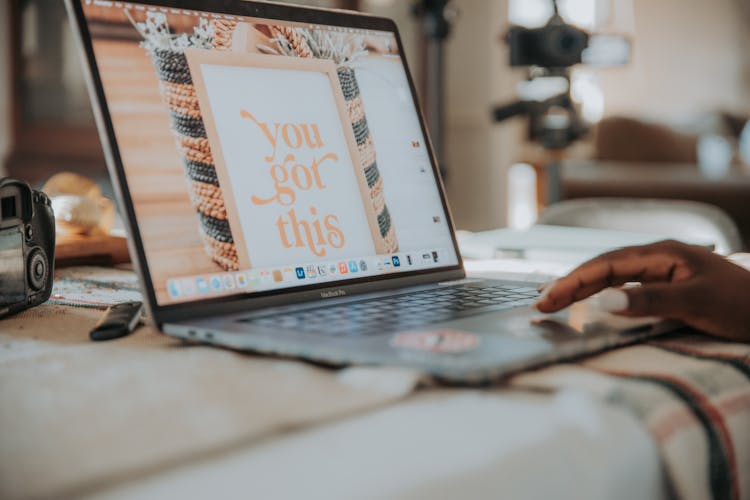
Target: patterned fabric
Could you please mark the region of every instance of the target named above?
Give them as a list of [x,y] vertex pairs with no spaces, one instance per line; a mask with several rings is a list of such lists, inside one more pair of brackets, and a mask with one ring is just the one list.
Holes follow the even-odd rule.
[[675,498],[690,500],[695,499],[733,500],[750,499],[750,345],[723,342],[696,335],[675,335],[636,346],[616,350],[572,364],[560,364],[544,370],[518,375],[510,383],[515,387],[553,390],[572,389],[593,393],[606,403],[620,407],[636,416],[650,433],[659,450],[671,491]]
[[398,251],[398,243],[393,225],[383,195],[383,183],[377,165],[375,149],[365,113],[360,91],[354,69],[348,66],[338,66],[337,74],[347,105],[355,137],[360,154],[361,167],[364,171],[367,182],[370,189],[371,204],[375,212],[381,236],[385,245],[385,251],[390,253]]
[[95,267],[82,267],[56,269],[54,279],[52,293],[48,303],[58,305],[100,309],[105,309],[111,305],[116,303],[132,301],[143,301],[138,278],[132,271]]
[[227,20],[220,20],[216,19],[212,21],[214,37],[213,44],[214,49],[221,50],[226,50],[231,48],[233,32],[237,25],[237,21]]
[[190,198],[197,212],[206,253],[225,270],[239,270],[239,265],[237,253],[227,215],[226,209],[198,101],[186,58],[183,52],[174,50],[152,49],[150,53],[155,70],[160,82],[160,88],[164,101],[169,107],[171,126],[182,157],[183,164],[188,181]]
[[[346,64],[338,64],[337,75],[346,103],[348,113],[356,141],[360,160],[360,167],[363,171],[370,190],[370,203],[376,218],[384,252],[389,253],[398,251],[398,240],[385,201],[383,193],[383,182],[377,165],[375,148],[368,124],[364,105],[354,69]],[[271,28],[277,37],[282,37],[287,41],[297,57],[310,58],[315,57],[301,30],[289,27],[282,26]]]
[[273,30],[287,40],[298,57],[309,58],[314,57],[308,43],[302,35],[300,30],[287,26],[274,26]]

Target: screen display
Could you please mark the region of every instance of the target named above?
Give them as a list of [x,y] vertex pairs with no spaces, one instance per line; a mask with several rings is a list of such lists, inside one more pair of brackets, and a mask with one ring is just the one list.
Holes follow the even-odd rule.
[[454,266],[458,263],[449,226],[396,37],[393,33],[324,25],[314,25],[121,2],[85,0],[83,8],[104,93],[157,300],[162,305],[360,279]]

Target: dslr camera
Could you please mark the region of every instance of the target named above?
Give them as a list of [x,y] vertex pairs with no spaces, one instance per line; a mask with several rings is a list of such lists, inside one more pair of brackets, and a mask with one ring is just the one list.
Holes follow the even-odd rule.
[[0,178],[0,318],[44,302],[50,297],[53,280],[55,237],[55,222],[50,200],[43,192],[32,190],[27,183],[7,178]]
[[566,68],[581,63],[584,50],[589,46],[589,34],[585,31],[564,22],[560,16],[556,15],[543,27],[531,29],[518,26],[511,27],[507,35],[507,41],[510,53],[510,65],[515,67],[524,66],[537,66],[545,68]]

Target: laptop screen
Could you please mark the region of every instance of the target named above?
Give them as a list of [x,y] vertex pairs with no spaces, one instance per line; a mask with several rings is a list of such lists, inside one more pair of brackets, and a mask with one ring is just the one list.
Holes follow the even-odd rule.
[[85,0],[83,8],[110,118],[157,302],[162,305],[299,287],[331,285],[348,280],[374,279],[459,265],[451,232],[395,33],[247,17],[114,1]]

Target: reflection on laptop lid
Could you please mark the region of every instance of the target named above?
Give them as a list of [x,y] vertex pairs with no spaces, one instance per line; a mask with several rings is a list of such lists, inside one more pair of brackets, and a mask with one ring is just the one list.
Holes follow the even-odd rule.
[[[246,3],[247,16],[139,3],[85,0],[80,8],[90,40],[83,39],[93,60],[93,80],[100,81],[104,129],[118,161],[114,167],[126,197],[125,204],[134,214],[133,231],[146,281],[150,281],[157,306],[314,287],[318,288],[461,268],[453,234],[395,29],[382,19],[383,30],[318,23],[315,10],[295,9],[288,18],[284,7]],[[362,24],[363,15],[351,18]]]

